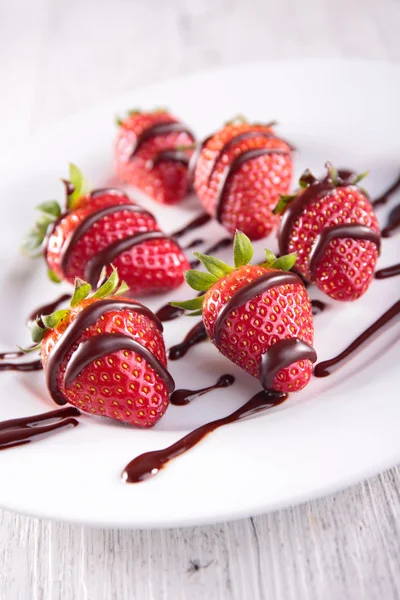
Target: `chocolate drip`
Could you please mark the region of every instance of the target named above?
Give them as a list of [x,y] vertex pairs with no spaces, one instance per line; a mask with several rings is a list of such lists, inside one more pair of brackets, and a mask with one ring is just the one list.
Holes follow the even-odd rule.
[[274,271],[269,271],[253,281],[241,288],[236,292],[230,298],[220,311],[214,325],[214,338],[217,345],[220,343],[221,333],[226,320],[231,312],[250,301],[260,294],[274,287],[290,284],[296,284],[303,285],[302,281],[297,275],[292,272]]
[[160,121],[161,122],[156,123],[145,129],[137,136],[132,149],[130,157],[132,159],[140,147],[147,139],[161,135],[164,135],[175,132],[180,133],[185,133],[193,139],[191,140],[195,140],[195,136],[186,126],[181,123],[177,122],[165,121],[164,122]]
[[110,264],[117,256],[137,245],[147,241],[158,239],[175,241],[172,238],[159,231],[147,231],[145,232],[138,232],[116,241],[97,253],[87,264],[85,268],[85,280],[89,282],[94,287],[98,281],[103,267]]
[[89,195],[93,199],[106,195],[111,195],[120,197],[125,199],[129,202],[129,198],[127,194],[122,190],[118,188],[98,188],[96,189],[91,191]]
[[378,279],[384,279],[400,275],[400,263],[398,263],[394,265],[386,268],[381,269],[375,272],[375,278]]
[[204,326],[203,321],[199,321],[187,334],[182,342],[174,346],[169,349],[168,358],[170,360],[177,360],[185,356],[189,349],[195,345],[208,339],[208,337]]
[[130,350],[141,356],[154,370],[165,383],[170,394],[174,391],[175,386],[173,378],[158,358],[149,350],[136,340],[131,338],[124,334],[108,333],[104,333],[87,339],[81,342],[71,357],[67,365],[64,377],[65,387],[69,388],[73,382],[86,367],[94,361],[106,355],[111,354],[120,350]]
[[208,181],[210,182],[216,166],[218,162],[227,151],[240,142],[248,139],[257,138],[277,139],[277,137],[272,131],[270,132],[253,130],[249,130],[240,133],[236,135],[226,142],[221,148],[216,155],[214,159],[211,164],[211,168],[210,173],[208,177]]
[[214,385],[213,385],[196,390],[182,389],[175,390],[170,397],[170,403],[176,406],[184,406],[189,404],[198,397],[203,395],[210,391],[217,389],[231,386],[235,381],[235,376],[228,374],[223,374],[217,381]]
[[[34,361],[16,363],[6,362],[0,362],[0,371],[9,371],[28,372],[40,370],[42,369],[42,362],[40,359],[32,360]],[[5,354],[13,354],[11,353],[2,353]]]
[[205,240],[201,238],[196,238],[189,243],[186,246],[182,247],[182,249],[187,250],[197,247],[203,244],[204,244]]
[[226,168],[222,174],[216,195],[216,211],[215,218],[222,224],[222,216],[224,204],[224,195],[228,179],[238,171],[242,165],[249,161],[265,155],[273,154],[288,155],[290,151],[280,148],[259,148],[245,151],[233,159]]
[[385,190],[382,194],[373,201],[372,204],[375,207],[386,204],[392,195],[397,192],[400,188],[400,174],[399,176],[389,188]]
[[192,231],[205,225],[211,220],[211,216],[206,213],[202,213],[196,217],[191,221],[181,228],[172,233],[171,236],[177,239]]
[[185,313],[184,309],[167,304],[163,306],[155,313],[159,320],[162,322],[173,320],[181,316]]
[[38,415],[8,420],[0,422],[0,450],[27,444],[38,439],[44,438],[59,430],[72,428],[78,426],[78,421],[74,417],[80,416],[80,411],[74,407],[68,407],[66,408],[44,413]]
[[264,389],[268,390],[273,388],[274,381],[276,376],[281,369],[288,367],[292,364],[304,360],[309,360],[314,363],[317,359],[317,355],[313,347],[308,344],[304,341],[298,338],[292,338],[290,339],[282,339],[275,343],[262,354],[259,373],[260,382]]
[[161,331],[163,330],[162,324],[150,309],[134,301],[120,300],[111,298],[98,301],[88,306],[81,312],[77,316],[71,323],[68,328],[51,350],[48,356],[47,360],[45,373],[47,386],[54,401],[58,404],[62,405],[67,402],[60,390],[58,383],[58,375],[60,366],[64,361],[68,354],[86,329],[96,323],[99,318],[107,312],[116,311],[127,309],[143,315],[151,319],[157,328]]
[[400,300],[399,300],[369,327],[352,342],[347,348],[334,358],[318,363],[314,369],[314,375],[317,377],[325,377],[331,374],[340,368],[358,349],[363,347],[366,343],[371,341],[382,333],[384,328],[396,317],[398,317],[400,313]]
[[351,185],[355,181],[358,176],[356,172],[352,171],[351,169],[343,168],[337,170],[337,175],[340,179],[343,185]]
[[27,326],[30,327],[33,322],[42,315],[46,315],[50,314],[55,311],[58,306],[65,302],[69,301],[72,298],[71,294],[67,293],[60,296],[56,299],[49,303],[40,306],[36,308],[28,315],[27,320]]
[[[233,242],[232,238],[228,237],[229,238],[224,238],[212,245],[204,251],[204,254],[209,255],[220,250],[230,246],[234,243]],[[191,269],[195,268],[201,264],[200,260],[197,259],[190,262]]]
[[95,224],[106,216],[124,211],[128,211],[132,213],[142,213],[151,218],[155,219],[151,213],[140,206],[130,203],[123,204],[107,206],[100,210],[90,214],[83,220],[79,224],[69,235],[62,246],[60,258],[60,264],[63,271],[66,275],[69,260],[76,244],[80,241],[87,231],[91,229]]
[[315,300],[311,300],[312,312],[313,316],[315,316],[319,314],[324,311],[327,307],[327,304],[322,301],[314,299]]
[[176,149],[168,149],[166,150],[161,150],[153,159],[148,161],[147,168],[150,170],[162,162],[169,162],[167,161],[177,162],[182,164],[187,167],[189,163],[189,157],[185,151],[181,151]]
[[331,241],[338,238],[348,238],[356,240],[361,240],[370,241],[376,244],[378,252],[380,251],[380,234],[368,226],[355,223],[353,224],[346,224],[324,227],[316,237],[312,246],[309,256],[309,269],[312,278],[315,278],[316,271],[319,262]]
[[389,215],[388,221],[386,227],[382,230],[381,235],[383,238],[387,238],[391,237],[392,233],[396,231],[400,226],[400,204],[392,209]]
[[122,480],[127,483],[137,483],[145,480],[152,476],[156,475],[170,460],[179,456],[189,450],[202,440],[207,435],[222,426],[232,423],[261,411],[270,409],[282,403],[287,398],[287,394],[282,394],[275,392],[268,392],[263,390],[256,394],[240,408],[226,417],[212,421],[196,429],[172,445],[164,449],[143,454],[137,457],[126,466],[122,474]]

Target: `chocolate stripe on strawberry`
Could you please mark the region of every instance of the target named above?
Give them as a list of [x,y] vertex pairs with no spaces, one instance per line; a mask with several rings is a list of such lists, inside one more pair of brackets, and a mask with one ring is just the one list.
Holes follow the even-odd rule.
[[246,151],[234,158],[229,164],[223,173],[219,183],[219,186],[216,195],[216,218],[221,224],[222,220],[222,216],[224,205],[224,194],[229,178],[236,172],[237,172],[242,165],[249,161],[265,155],[272,154],[289,155],[289,151],[281,148],[260,148]]
[[154,219],[155,219],[153,215],[142,207],[131,203],[126,204],[112,205],[88,215],[71,233],[64,243],[60,255],[60,264],[65,275],[67,273],[68,263],[75,246],[88,230],[99,221],[106,216],[124,211],[128,211],[134,213],[142,213]]
[[123,334],[105,333],[88,339],[80,343],[68,363],[65,372],[65,387],[69,388],[82,371],[92,362],[102,357],[121,350],[129,350],[134,352],[146,360],[159,376],[165,383],[170,394],[175,390],[175,384],[173,379],[168,371],[154,354],[144,346],[137,341]]
[[379,253],[380,250],[380,234],[368,226],[352,223],[350,224],[345,224],[332,226],[323,228],[319,234],[316,237],[309,255],[309,269],[312,277],[314,277],[318,264],[326,249],[332,240],[340,238],[349,238],[355,240],[363,240],[370,241],[376,244]]
[[289,339],[284,339],[280,340],[274,344],[262,355],[261,360],[259,374],[260,382],[264,389],[272,389],[275,377],[280,370],[302,360],[309,360],[314,363],[317,359],[317,355],[315,349],[310,345],[298,338],[293,338]]
[[260,294],[274,287],[290,284],[299,284],[304,287],[303,280],[292,272],[273,271],[264,274],[250,283],[239,289],[236,293],[231,296],[217,316],[214,326],[214,335],[215,343],[219,344],[223,327],[230,313],[234,310],[247,303]]
[[183,151],[175,149],[161,150],[153,159],[148,161],[147,164],[148,169],[151,170],[160,163],[163,162],[171,161],[180,163],[186,166],[189,164],[189,156]]
[[105,248],[94,256],[87,264],[85,270],[85,279],[93,286],[95,286],[100,276],[103,267],[110,264],[118,255],[130,249],[135,246],[147,241],[156,239],[169,240],[173,241],[173,238],[158,231],[149,231],[145,232],[137,232],[113,243]]
[[128,309],[150,318],[159,330],[163,332],[163,327],[161,323],[151,310],[137,302],[133,301],[113,299],[106,299],[94,303],[86,307],[76,318],[70,325],[63,335],[51,350],[47,359],[46,370],[46,380],[49,391],[53,399],[57,404],[62,405],[66,403],[64,396],[59,389],[58,380],[58,376],[59,368],[76,342],[86,329],[95,323],[104,314],[111,311],[119,311],[124,309]]
[[143,130],[140,135],[137,136],[132,149],[130,157],[132,159],[137,152],[141,145],[148,139],[155,136],[164,135],[175,132],[178,133],[185,133],[189,136],[194,140],[195,139],[194,135],[184,124],[177,122],[166,121],[164,122],[159,122]]
[[98,188],[96,189],[91,191],[89,195],[93,199],[100,197],[104,195],[112,195],[124,198],[129,202],[129,198],[126,193],[122,190],[118,188]]
[[250,130],[238,134],[234,136],[221,147],[211,164],[210,172],[208,177],[208,181],[210,181],[215,169],[218,162],[227,151],[240,142],[245,140],[259,137],[269,139],[273,138],[278,139],[276,135],[272,132],[260,131],[254,130]]

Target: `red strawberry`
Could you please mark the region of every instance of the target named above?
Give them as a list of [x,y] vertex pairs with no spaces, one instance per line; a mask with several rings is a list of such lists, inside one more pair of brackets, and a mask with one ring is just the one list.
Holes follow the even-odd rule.
[[265,389],[283,392],[298,391],[309,383],[316,354],[313,348],[313,322],[311,305],[303,283],[297,275],[289,271],[295,261],[295,255],[290,255],[277,259],[267,250],[267,262],[260,266],[249,265],[253,252],[250,241],[242,232],[236,232],[234,244],[235,269],[230,267],[216,258],[194,253],[210,273],[198,271],[187,271],[184,276],[193,289],[207,292],[203,296],[184,302],[171,304],[202,315],[208,336],[221,353],[259,380]]
[[290,186],[293,168],[291,154],[291,148],[288,143],[276,136],[271,125],[253,124],[236,120],[226,125],[219,131],[205,140],[200,149],[194,171],[194,188],[207,212],[218,220],[232,235],[238,228],[254,240],[266,237],[279,222],[272,212],[280,194],[286,194]]
[[128,288],[124,282],[118,290],[119,280],[115,269],[107,282],[93,295],[89,297],[90,285],[78,279],[70,308],[42,317],[34,323],[32,331],[33,341],[41,343],[42,360],[49,392],[56,403],[61,404],[70,403],[85,412],[118,420],[141,427],[151,427],[164,415],[169,403],[169,394],[174,390],[174,383],[166,368],[167,363],[161,323],[149,309],[134,300],[118,296]]
[[276,208],[276,212],[284,212],[279,233],[280,253],[294,252],[299,256],[295,266],[303,277],[316,285],[324,292],[336,300],[346,301],[355,300],[365,293],[372,281],[380,247],[379,225],[367,193],[357,185],[362,177],[345,173],[346,179],[341,179],[331,165],[327,162],[328,174],[323,180],[319,181],[307,170],[300,179],[301,190],[294,196],[284,196]]
[[96,285],[103,267],[113,263],[130,287],[131,293],[136,295],[163,292],[174,289],[183,283],[183,271],[189,267],[189,263],[176,241],[162,233],[154,216],[138,205],[133,203],[123,191],[115,189],[101,189],[87,192],[82,175],[78,169],[72,165],[70,173],[72,184],[68,183],[67,211],[62,212],[60,206],[55,202],[44,203],[38,207],[44,214],[30,233],[27,246],[29,251],[41,244],[45,237],[44,254],[53,279],[66,280],[72,283],[76,277],[88,280],[92,286]]
[[119,129],[115,145],[115,164],[118,176],[124,181],[131,184],[162,204],[174,204],[183,200],[189,189],[188,166],[189,160],[193,150],[194,136],[188,128],[166,110],[159,110],[147,113],[136,111],[130,111],[127,118],[118,121]]

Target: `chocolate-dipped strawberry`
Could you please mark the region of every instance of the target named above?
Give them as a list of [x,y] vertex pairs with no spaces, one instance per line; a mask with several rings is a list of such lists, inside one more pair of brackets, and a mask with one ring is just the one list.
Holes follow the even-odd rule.
[[307,170],[300,179],[300,191],[295,195],[282,197],[275,210],[276,213],[283,213],[279,234],[279,248],[281,253],[295,252],[297,256],[296,268],[303,277],[317,286],[324,292],[336,300],[345,301],[356,300],[366,292],[372,280],[380,249],[380,232],[378,222],[367,193],[357,185],[364,175],[343,179],[338,174],[331,164],[327,163],[327,176],[319,181]]
[[256,266],[249,264],[254,251],[249,240],[242,232],[237,232],[234,241],[234,268],[213,257],[194,252],[209,273],[193,270],[185,272],[186,280],[192,288],[198,291],[207,291],[204,295],[185,302],[171,303],[195,314],[201,314],[209,338],[222,354],[259,380],[264,389],[282,392],[300,391],[310,380],[313,363],[316,359],[316,353],[312,346],[314,330],[311,304],[302,280],[294,273],[288,270],[293,267],[296,258],[293,254],[277,258],[270,252],[266,250],[266,262]]
[[272,212],[281,194],[287,194],[291,182],[293,166],[290,145],[275,134],[271,124],[251,124],[241,118],[228,123],[220,130],[206,139],[192,158],[191,168],[194,172],[194,188],[206,211],[215,218],[233,235],[238,228],[253,240],[267,236],[277,225],[279,220]]
[[193,149],[195,138],[192,132],[181,122],[166,110],[160,109],[153,112],[130,111],[126,118],[118,120],[118,133],[115,145],[115,164],[117,173],[121,180],[133,185],[157,201],[163,204],[174,204],[183,200],[189,189],[188,165]]
[[53,280],[66,280],[72,283],[76,277],[89,281],[94,288],[105,265],[111,274],[111,262],[117,267],[120,275],[127,283],[132,294],[136,295],[169,291],[178,287],[183,281],[183,270],[189,267],[189,263],[176,240],[164,234],[160,229],[154,216],[142,207],[132,202],[121,189],[99,189],[89,192],[81,172],[74,165],[70,165],[70,181],[66,182],[67,200],[65,209],[61,208],[57,202],[47,202],[37,207],[41,212],[41,216],[27,236],[24,246],[27,252],[32,253],[42,244],[44,256],[49,268],[49,274]]
[[169,404],[169,396],[174,389],[174,382],[166,367],[167,363],[161,323],[150,309],[136,301],[122,296],[128,289],[124,281],[120,286],[118,275],[115,269],[108,280],[91,296],[91,285],[77,278],[70,307],[39,318],[32,326],[32,339],[41,349],[41,356],[48,389],[54,402],[60,405],[70,403],[85,412],[110,418],[141,427],[151,427],[163,416]]

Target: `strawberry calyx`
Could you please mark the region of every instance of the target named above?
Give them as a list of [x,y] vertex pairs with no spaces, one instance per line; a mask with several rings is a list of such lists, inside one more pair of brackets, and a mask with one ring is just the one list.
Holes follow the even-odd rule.
[[[249,238],[242,232],[236,231],[233,244],[234,264],[234,268],[217,258],[197,252],[193,252],[194,256],[203,264],[207,272],[196,270],[187,270],[184,274],[185,279],[191,288],[199,292],[206,292],[216,283],[224,277],[250,263],[253,257],[253,247]],[[269,250],[265,248],[266,260],[258,266],[266,268],[271,268],[285,271],[289,271],[294,265],[296,261],[296,254],[289,254],[278,258]],[[202,294],[192,299],[179,302],[170,302],[171,305],[187,311],[189,316],[196,316],[202,314],[202,310],[205,294]]]
[[[115,122],[118,127],[123,126],[125,122],[131,117],[137,115],[142,114],[144,111],[138,108],[133,108],[135,109],[130,109],[126,111],[126,115],[124,117],[116,116],[115,118]],[[160,114],[169,113],[169,110],[165,107],[156,107],[152,110],[146,111],[147,114]]]
[[[340,173],[329,161],[324,164],[327,170],[326,176],[320,180],[314,176],[310,169],[306,169],[301,176],[299,180],[299,191],[292,195],[281,195],[277,205],[273,210],[273,214],[282,214],[285,210],[288,204],[295,200],[302,191],[313,185],[318,185],[322,183],[330,184],[332,188],[341,187],[348,185],[357,186],[360,181],[368,175],[368,171],[358,174],[354,173],[344,181],[340,175]],[[362,190],[364,194],[366,192]]]
[[31,329],[31,334],[32,340],[36,345],[24,350],[26,352],[34,351],[40,349],[41,343],[47,332],[51,329],[55,329],[61,324],[63,320],[69,316],[71,309],[76,307],[85,300],[91,299],[95,300],[102,299],[112,296],[118,296],[125,293],[129,288],[125,281],[120,282],[118,272],[116,268],[112,266],[112,274],[106,279],[106,269],[103,269],[98,286],[97,290],[92,293],[92,288],[90,284],[79,278],[75,278],[75,285],[69,308],[64,309],[60,309],[48,315],[40,315],[33,323]]

